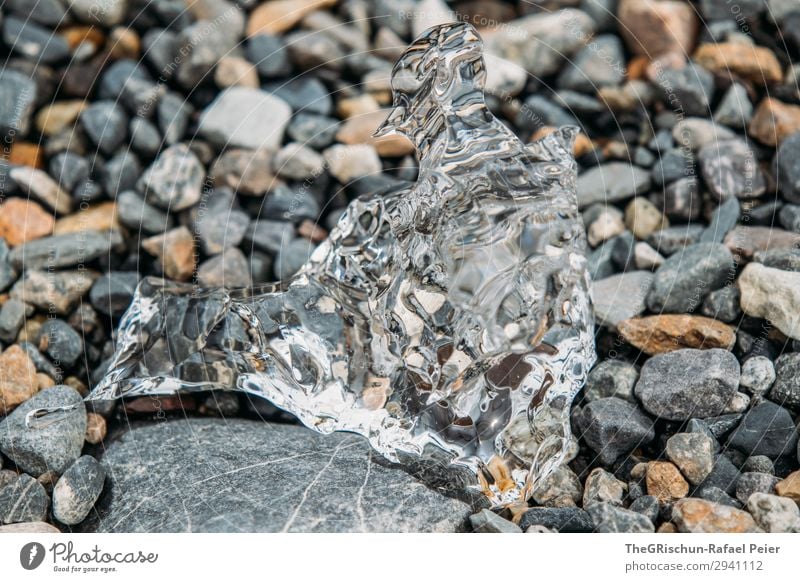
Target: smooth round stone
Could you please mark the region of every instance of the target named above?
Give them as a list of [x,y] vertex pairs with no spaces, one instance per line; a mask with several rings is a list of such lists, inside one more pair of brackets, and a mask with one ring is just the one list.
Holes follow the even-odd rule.
[[713,99],[714,91],[714,77],[708,70],[689,62],[685,67],[678,69],[665,68],[661,71],[657,83],[664,92],[664,98],[668,106],[672,106],[676,100],[680,105],[686,115],[707,116],[709,112],[709,105]]
[[127,309],[131,302],[140,278],[137,272],[113,271],[104,274],[95,281],[90,291],[90,299],[93,306],[100,312],[114,317],[119,316]]
[[780,145],[774,157],[773,164],[777,170],[777,183],[781,193],[786,200],[792,203],[800,204],[800,131],[786,138]]
[[731,196],[739,198],[755,198],[760,196],[766,191],[766,180],[760,169],[756,154],[743,139],[731,139],[708,144],[702,147],[698,153],[698,159],[704,180],[710,191],[721,200]]
[[301,77],[285,82],[276,82],[265,84],[264,89],[290,106],[295,113],[309,113],[327,116],[333,112],[333,102],[330,92],[320,80],[314,77]]
[[177,144],[164,150],[142,176],[138,184],[138,189],[146,193],[147,199],[162,208],[174,211],[186,209],[196,204],[200,199],[205,171],[197,156],[184,144]]
[[220,149],[238,147],[255,150],[262,148],[277,149],[282,142],[285,128],[291,116],[291,108],[283,98],[284,92],[279,94],[245,87],[230,87],[222,92],[200,115],[198,133]]
[[265,33],[261,33],[250,38],[247,43],[246,50],[247,59],[255,66],[259,74],[266,79],[270,79],[287,75],[291,72],[291,64],[284,40],[282,38]]
[[294,115],[287,128],[287,133],[291,139],[303,145],[319,150],[323,149],[332,144],[339,129],[339,121],[335,118],[314,114],[301,112]]
[[43,486],[34,478],[26,474],[12,477],[11,481],[5,485],[0,487],[0,524],[10,524],[24,522],[41,522],[45,520],[49,504],[49,499]]
[[79,119],[82,126],[89,138],[98,148],[101,152],[107,155],[112,153],[126,140],[128,119],[123,109],[113,101],[99,101],[92,104],[81,112]]
[[56,483],[53,492],[53,515],[59,522],[69,525],[75,525],[83,521],[93,508],[102,491],[106,475],[104,467],[93,457],[85,454],[72,464]]
[[71,368],[84,353],[84,345],[82,337],[69,325],[65,321],[58,319],[48,319],[40,328],[38,339],[40,349],[49,356],[53,362],[65,368]]
[[639,375],[639,371],[635,365],[619,360],[608,359],[600,362],[589,373],[584,390],[584,398],[589,401],[598,400],[602,398],[615,397],[630,401],[634,401],[633,390]]
[[146,203],[140,195],[133,191],[126,191],[119,194],[116,203],[117,216],[121,224],[137,232],[141,231],[146,234],[154,234],[163,232],[171,229],[173,225],[173,220],[168,214]]
[[746,391],[754,396],[759,396],[764,394],[769,391],[776,379],[775,367],[769,358],[762,356],[755,356],[748,359],[743,363],[740,385]]

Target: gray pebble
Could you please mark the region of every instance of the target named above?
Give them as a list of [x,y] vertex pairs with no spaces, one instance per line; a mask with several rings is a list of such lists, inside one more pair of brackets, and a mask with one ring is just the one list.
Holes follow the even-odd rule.
[[656,497],[649,495],[643,495],[632,502],[629,508],[630,510],[643,515],[653,524],[657,523],[661,509],[660,503]]
[[110,155],[125,141],[127,133],[128,119],[123,109],[113,101],[97,101],[82,111],[79,118],[81,125],[90,139],[103,154]]
[[30,20],[25,20],[12,16],[6,16],[2,23],[2,33],[3,43],[15,53],[38,63],[48,64],[60,61],[68,57],[70,53],[69,46],[64,38]]
[[594,401],[602,398],[613,397],[634,401],[633,390],[639,375],[639,371],[635,365],[619,360],[604,360],[597,364],[589,373],[584,390],[584,398],[588,401]]
[[774,488],[779,479],[773,475],[767,473],[753,472],[743,472],[737,482],[736,491],[736,497],[743,505],[747,504],[748,500],[753,493],[765,493],[770,494],[774,492]]
[[488,509],[482,509],[481,511],[469,517],[474,532],[479,533],[522,533],[522,529],[514,523],[504,519]]
[[794,352],[781,355],[775,362],[775,369],[776,377],[775,382],[769,394],[770,399],[786,407],[796,411],[800,410],[800,353]]
[[49,356],[56,366],[67,368],[71,368],[84,353],[84,346],[82,337],[62,319],[49,319],[39,328],[38,341],[40,349]]
[[520,518],[519,527],[526,532],[532,526],[542,526],[555,531],[565,533],[590,533],[594,528],[593,522],[589,514],[584,510],[577,507],[533,507],[524,512]]
[[683,421],[693,418],[703,418],[719,414],[724,411],[736,393],[739,384],[740,370],[736,357],[728,351],[720,349],[701,350],[691,349],[683,349],[654,356],[644,363],[635,390],[636,396],[641,400],[645,410],[661,418]]
[[633,403],[617,398],[612,397],[599,399],[589,403],[575,413],[576,435],[584,439],[587,444],[598,456],[602,463],[611,464],[621,456],[626,455],[636,448],[652,441],[655,436],[654,421],[645,414]]
[[746,391],[754,396],[759,396],[764,394],[769,391],[776,379],[776,374],[774,366],[771,360],[764,356],[754,356],[746,360],[742,366],[742,372],[740,380],[740,385]]
[[157,208],[148,204],[140,195],[133,191],[121,192],[117,199],[117,214],[120,222],[124,225],[138,233],[140,231],[145,234],[156,234],[170,230],[173,226],[173,221],[171,216]]
[[798,442],[797,431],[793,420],[788,410],[768,400],[764,400],[748,411],[731,436],[729,445],[747,455],[764,455],[772,459],[785,455],[793,453]]
[[95,281],[90,291],[90,301],[97,310],[107,315],[118,317],[127,309],[131,302],[140,278],[138,272],[112,271],[104,274]]
[[0,523],[5,524],[28,522],[39,522],[45,520],[49,504],[49,499],[44,488],[37,480],[26,474],[21,474],[12,481],[4,486],[0,487]]
[[316,246],[313,242],[302,238],[296,238],[285,245],[278,251],[275,263],[275,274],[278,280],[287,279],[302,267],[311,255]]
[[[4,420],[0,421],[0,450],[22,470],[34,476],[38,476],[50,470],[60,474],[80,456],[86,432],[86,411],[80,394],[72,388],[64,385],[59,385],[41,391],[12,411]],[[57,421],[33,430],[26,426],[26,417],[29,412],[38,408],[73,406],[77,407],[65,413]]]
[[609,503],[597,503],[586,509],[592,518],[595,525],[595,531],[599,533],[653,533],[655,528],[653,524],[648,517],[637,512],[621,508]]
[[705,315],[726,323],[733,323],[741,317],[742,313],[740,306],[740,300],[741,294],[738,287],[732,285],[710,292],[704,301],[701,312]]
[[53,492],[53,516],[62,523],[69,525],[76,525],[85,519],[95,504],[102,491],[106,474],[104,469],[93,456],[84,455],[78,459],[68,468],[57,482]]
[[776,169],[776,180],[781,193],[786,200],[791,203],[800,204],[800,131],[786,138],[780,145],[777,150],[773,161],[773,165]]

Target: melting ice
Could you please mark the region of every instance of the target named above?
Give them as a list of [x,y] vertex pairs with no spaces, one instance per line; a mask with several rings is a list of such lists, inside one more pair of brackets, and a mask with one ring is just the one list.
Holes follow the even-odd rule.
[[[378,134],[405,134],[416,146],[420,166],[417,184],[387,193],[364,196],[352,202],[329,237],[295,276],[278,283],[243,289],[203,289],[153,278],[143,280],[118,329],[117,348],[106,377],[86,398],[92,400],[215,389],[239,391],[266,398],[318,432],[349,431],[363,435],[379,453],[393,462],[412,463],[428,459],[454,470],[464,486],[481,491],[497,506],[524,500],[574,450],[569,421],[571,403],[595,360],[584,234],[575,196],[576,165],[571,153],[575,128],[563,128],[528,146],[492,115],[484,103],[483,87],[486,76],[481,40],[472,25],[456,23],[431,28],[410,46],[393,69],[394,108]],[[32,425],[53,411],[35,411],[28,419]]]

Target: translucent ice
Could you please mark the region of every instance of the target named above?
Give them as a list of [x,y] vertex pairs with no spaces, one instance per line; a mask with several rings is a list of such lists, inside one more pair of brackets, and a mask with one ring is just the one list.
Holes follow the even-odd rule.
[[[145,278],[120,324],[116,352],[106,376],[87,398],[91,400],[214,389],[242,391],[268,399],[318,432],[349,431],[361,434],[387,459],[404,463],[430,461],[451,469],[466,486],[482,491],[496,506],[522,501],[567,455],[573,445],[569,422],[570,405],[595,360],[584,234],[575,198],[575,163],[571,153],[575,128],[563,128],[527,146],[491,114],[484,103],[483,86],[486,76],[481,39],[472,26],[460,22],[431,28],[408,48],[393,69],[394,108],[378,134],[403,133],[415,143],[420,163],[419,180],[411,187],[353,200],[336,227],[297,274],[279,283],[244,289],[208,289]],[[34,425],[49,411],[37,411],[28,419]]]

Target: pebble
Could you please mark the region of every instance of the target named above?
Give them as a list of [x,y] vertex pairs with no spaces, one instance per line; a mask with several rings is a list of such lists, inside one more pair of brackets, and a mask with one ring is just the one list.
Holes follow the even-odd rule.
[[719,348],[731,350],[735,344],[736,336],[734,329],[727,325],[713,319],[701,316],[689,315],[666,314],[625,320],[618,323],[617,328],[621,336],[625,341],[650,355],[660,354],[684,348],[706,349]]
[[533,507],[525,511],[520,517],[519,526],[523,531],[527,531],[530,526],[542,526],[561,533],[588,533],[594,530],[594,524],[590,515],[584,510],[577,507],[560,507],[556,508],[546,507]]
[[642,55],[652,58],[668,53],[691,54],[698,29],[698,22],[694,9],[690,6],[678,1],[634,0],[621,0],[617,10],[621,34],[625,40],[630,51],[637,55]]
[[646,309],[646,299],[651,288],[654,276],[650,271],[629,271],[595,281],[593,285],[593,294],[595,318],[598,324],[614,328],[621,322],[643,313]]
[[663,195],[658,194],[654,196],[655,200],[660,201],[665,214],[670,218],[677,219],[681,221],[694,220],[700,216],[702,198],[699,184],[699,180],[693,174],[692,176],[680,178],[669,184],[664,189]]
[[10,298],[5,301],[0,309],[0,342],[4,342],[7,344],[13,344],[27,317],[30,317],[33,313],[33,309],[17,299]]
[[258,72],[252,64],[243,58],[234,56],[224,56],[218,62],[214,70],[214,80],[217,86],[223,89],[230,87],[237,86],[252,88],[259,88],[259,83]]
[[288,179],[303,180],[307,178],[316,178],[325,171],[325,161],[323,157],[311,148],[296,142],[293,142],[286,145],[277,152],[272,160],[273,168],[277,175]]
[[87,426],[85,438],[86,442],[90,444],[101,444],[107,433],[107,424],[105,418],[99,414],[92,412],[87,412]]
[[693,55],[695,60],[704,68],[715,73],[726,74],[734,74],[743,79],[760,84],[773,84],[781,81],[783,77],[783,71],[780,63],[773,53],[767,48],[744,42],[716,42],[701,44]]
[[0,533],[30,534],[32,533],[57,534],[62,532],[58,528],[48,523],[41,521],[36,521],[34,522],[9,524],[0,526]]
[[673,463],[665,461],[652,461],[647,464],[646,481],[647,494],[655,497],[661,502],[667,503],[686,497],[689,491],[689,486],[687,482],[683,477],[677,467]]
[[81,125],[89,138],[103,154],[110,155],[126,140],[127,133],[128,119],[123,109],[114,101],[104,101],[96,101],[81,111],[79,118]]
[[287,75],[291,72],[292,66],[285,43],[280,37],[266,33],[262,33],[253,36],[248,40],[246,48],[247,61],[253,64],[259,75],[266,79],[270,79]]
[[118,239],[113,233],[105,233],[94,231],[79,231],[55,235],[30,241],[16,247],[9,253],[8,260],[16,268],[21,271],[23,266],[27,269],[34,269],[51,270],[66,267],[83,266],[99,257],[107,255]]
[[25,166],[11,168],[9,175],[25,194],[31,196],[59,214],[66,214],[70,211],[72,204],[69,194],[61,189],[57,184],[45,171]]
[[95,272],[84,270],[47,272],[34,270],[26,270],[20,280],[11,288],[10,296],[32,305],[46,312],[50,312],[60,315],[65,315],[69,313],[91,287],[97,276]]
[[769,391],[776,379],[775,367],[769,358],[762,356],[754,356],[746,360],[742,365],[740,383],[740,387],[745,389],[749,394],[755,396],[761,396],[765,394]]
[[723,126],[717,125],[710,120],[698,117],[687,117],[675,123],[672,133],[674,139],[677,144],[682,147],[688,148],[692,151],[697,151],[707,145],[720,141],[733,139],[737,136],[733,131]]
[[725,323],[732,323],[740,318],[742,314],[740,306],[740,299],[741,295],[738,287],[732,286],[726,286],[721,289],[710,292],[704,301],[701,312],[705,315]]
[[339,129],[339,124],[338,119],[321,115],[299,112],[293,116],[287,128],[286,132],[291,139],[303,145],[319,150],[323,149],[332,144]]
[[747,507],[758,526],[768,533],[800,533],[800,510],[797,504],[788,499],[762,492],[756,492],[747,499]]
[[141,248],[158,259],[162,271],[168,278],[179,281],[188,280],[194,272],[196,259],[193,234],[184,225],[158,235],[153,236],[142,241]]
[[796,503],[800,504],[800,471],[795,471],[775,485],[775,490],[777,494],[783,497],[786,497],[792,500]]
[[[75,122],[80,114],[88,105],[85,100],[76,99],[74,100],[56,101],[46,105],[39,110],[35,117],[35,124],[38,130],[46,136],[53,136],[71,127]],[[2,76],[3,81],[6,82],[5,76]]]
[[261,4],[251,13],[247,22],[246,35],[250,37],[262,34],[276,34],[290,30],[308,14],[316,10],[320,10],[335,4],[337,0],[276,0]]
[[793,410],[800,410],[800,353],[786,353],[779,356],[775,362],[775,381],[769,396],[771,400],[779,403]]
[[84,346],[82,336],[61,319],[49,319],[41,326],[38,337],[38,347],[40,351],[48,355],[55,365],[68,368],[72,367],[84,353]]
[[111,271],[100,276],[94,283],[90,291],[89,295],[92,306],[102,313],[114,317],[121,316],[130,304],[139,281],[139,276],[137,272]]
[[250,218],[246,213],[231,206],[212,204],[211,209],[195,222],[195,228],[203,252],[209,255],[218,255],[228,248],[238,246],[244,238],[250,224]]
[[29,399],[37,392],[38,384],[36,377],[36,370],[34,364],[23,349],[17,345],[10,345],[0,356],[0,368],[2,372],[0,379],[0,413],[8,414],[18,406]]
[[9,198],[4,202],[0,204],[0,238],[4,238],[9,246],[13,247],[35,239],[46,236],[52,232],[55,222],[52,214],[47,212],[38,204],[31,200],[24,200],[20,198]]
[[625,212],[625,224],[638,239],[647,239],[653,232],[669,227],[669,221],[655,205],[647,199],[642,197],[636,197],[627,206]]
[[776,170],[776,181],[782,195],[786,200],[792,203],[800,204],[800,130],[785,138],[777,150],[772,163]]
[[733,252],[747,258],[752,258],[757,252],[778,249],[791,249],[796,250],[800,244],[800,234],[786,231],[775,226],[771,227],[763,226],[748,226],[738,225],[727,234],[723,242]]
[[650,187],[650,173],[646,170],[620,162],[611,162],[590,169],[580,175],[577,184],[579,206],[582,208],[597,202],[609,203],[625,200],[633,196],[647,191]]
[[763,455],[775,459],[782,455],[793,454],[798,442],[798,435],[792,418],[788,410],[768,400],[764,400],[749,410],[730,437],[729,445],[748,456],[757,455]]
[[750,514],[744,511],[727,506],[697,498],[685,498],[677,501],[673,507],[672,520],[680,532],[687,533],[750,533],[760,531]]
[[278,280],[283,280],[287,279],[298,271],[307,261],[316,247],[313,242],[302,238],[297,238],[290,241],[278,250],[275,262],[275,274]]
[[91,167],[88,159],[75,153],[76,152],[66,151],[58,154],[51,159],[48,168],[49,173],[63,190],[74,193],[79,191],[81,186],[85,185],[90,178]]
[[679,468],[681,472],[692,485],[700,485],[711,473],[714,466],[716,451],[719,445],[714,438],[706,434],[697,432],[698,433],[676,433],[667,440],[665,450],[667,457]]
[[274,219],[296,223],[300,222],[304,219],[318,220],[320,209],[319,203],[311,191],[304,186],[294,189],[279,183],[266,199],[262,206],[260,215],[270,219]]
[[749,316],[767,319],[781,331],[788,336],[795,339],[800,339],[800,317],[795,306],[800,305],[800,272],[792,272],[765,266],[759,263],[751,263],[746,266],[737,280],[737,284],[741,292],[741,307],[743,312]]
[[340,142],[347,145],[362,144],[368,144],[374,147],[379,156],[392,157],[399,157],[413,153],[414,148],[411,142],[402,135],[374,138],[373,134],[386,119],[389,113],[385,108],[351,116],[341,125],[336,134],[336,139]]
[[591,247],[595,247],[604,241],[613,238],[625,231],[625,225],[622,218],[624,214],[615,207],[605,207],[604,209],[590,225],[587,231],[587,239]]
[[580,50],[559,75],[557,81],[558,87],[592,94],[602,87],[620,85],[624,80],[625,57],[622,43],[616,35],[597,35],[587,46]]
[[173,92],[166,92],[159,100],[157,104],[157,112],[156,116],[159,128],[166,144],[173,145],[182,139],[185,134],[190,120],[190,116],[194,113],[194,109],[189,102],[180,95]]
[[639,371],[635,365],[620,360],[608,359],[600,362],[590,371],[584,389],[584,400],[591,401],[612,397],[630,401],[634,401],[633,390],[639,375]]
[[531,498],[535,504],[550,507],[575,507],[582,499],[583,488],[578,476],[568,467],[562,464],[542,480],[538,481],[532,491]]
[[202,113],[199,120],[198,133],[220,149],[238,147],[256,150],[261,148],[276,149],[280,146],[285,130],[291,116],[291,109],[283,100],[262,90],[243,87],[231,87],[223,91]]
[[4,66],[0,73],[0,128],[4,132],[15,131],[22,135],[27,134],[30,126],[30,120],[38,95],[37,85],[30,77],[20,72]]
[[651,289],[647,298],[647,307],[654,312],[668,312],[681,313],[690,312],[698,308],[708,293],[721,287],[727,278],[733,273],[734,265],[733,256],[726,246],[716,243],[699,243],[687,247],[671,255],[656,272]]
[[779,213],[779,219],[781,224],[787,229],[796,233],[800,233],[800,205],[790,204],[786,204],[781,209]]
[[775,147],[779,145],[790,135],[800,132],[800,106],[787,104],[771,97],[765,97],[759,104],[748,127],[750,136],[769,146]]
[[621,506],[625,497],[626,487],[624,483],[616,478],[614,475],[603,469],[598,467],[591,471],[585,481],[583,497],[583,506],[588,509],[592,504],[599,503],[608,503]]
[[354,145],[335,145],[326,149],[323,154],[329,173],[344,185],[355,179],[374,174],[379,174],[382,170],[382,165],[377,153],[372,146],[365,144],[358,144]]
[[12,16],[6,16],[2,23],[2,35],[3,43],[14,53],[38,63],[49,64],[55,63],[69,57],[70,53],[69,46],[62,36],[55,34],[51,31],[29,20],[25,20]]
[[199,202],[202,191],[205,172],[202,165],[195,154],[185,144],[176,144],[164,150],[141,177],[137,186],[139,190],[145,193],[148,200],[163,208],[174,211],[182,210],[192,206]]
[[0,489],[0,523],[5,524],[24,522],[43,522],[47,515],[49,504],[49,499],[43,486],[30,476],[22,473],[10,483]]
[[591,517],[595,525],[595,532],[600,533],[652,533],[655,531],[653,523],[644,515],[640,513],[619,507],[610,503],[598,503],[590,506],[587,510]]
[[576,428],[575,432],[598,456],[600,461],[608,466],[620,457],[653,440],[655,436],[654,421],[640,410],[634,403],[614,397],[594,400],[575,412],[574,417]]
[[475,533],[522,533],[522,529],[514,523],[504,519],[495,513],[488,509],[482,509],[481,511],[470,516],[470,522]]
[[60,522],[69,525],[75,525],[83,521],[91,511],[102,491],[106,475],[105,470],[93,456],[85,455],[75,461],[58,480],[53,491],[53,517]]
[[558,71],[565,58],[569,57],[581,48],[594,31],[595,22],[584,12],[570,8],[547,13],[531,14],[511,21],[486,40],[487,53],[494,54],[518,65],[535,77],[547,76]]
[[[0,422],[0,451],[25,472],[36,477],[48,471],[54,471],[60,475],[80,456],[86,430],[86,412],[80,393],[64,384],[43,390],[19,406]],[[31,430],[26,427],[25,420],[28,412],[38,408],[68,406],[77,405],[76,409],[67,412],[56,422]]]
[[133,191],[126,191],[119,194],[116,204],[117,215],[120,223],[137,232],[141,231],[146,234],[160,233],[170,229],[173,224],[172,218],[166,213],[146,203],[140,195]]
[[658,185],[667,185],[682,179],[694,179],[695,169],[695,160],[691,151],[688,151],[683,148],[676,148],[666,150],[658,157],[651,170],[651,174],[652,182]]
[[272,254],[276,254],[290,242],[295,236],[295,228],[293,224],[286,222],[260,219],[252,221],[245,236],[245,242],[248,248],[257,248]]
[[129,123],[129,137],[131,149],[148,159],[155,157],[158,152],[162,142],[162,138],[157,128],[149,120],[139,117],[132,117]]
[[699,350],[693,349],[681,349],[651,357],[643,366],[635,390],[636,396],[640,399],[645,410],[658,417],[670,420],[684,421],[693,418],[705,418],[723,413],[736,392],[739,383],[740,369],[736,357],[728,351],[720,349]]
[[747,127],[753,115],[753,106],[751,102],[746,88],[741,83],[733,83],[724,94],[717,107],[714,118],[717,122],[736,129],[742,129]]
[[637,269],[656,269],[662,265],[665,259],[665,258],[648,244],[645,242],[637,242],[634,246],[634,264]]
[[743,472],[737,482],[736,491],[736,498],[744,505],[746,505],[751,495],[755,493],[762,493],[771,494],[774,490],[774,486],[780,479],[771,474],[756,472]]
[[766,191],[766,183],[765,178],[759,167],[755,153],[744,140],[740,139],[720,141],[703,146],[698,153],[698,159],[705,183],[711,192],[721,200],[731,196],[739,198],[753,198],[761,196]]
[[299,77],[288,81],[273,82],[265,84],[264,87],[272,96],[281,100],[297,113],[310,113],[328,116],[333,112],[333,101],[331,93],[321,81],[314,77]]
[[205,287],[225,287],[229,288],[246,287],[251,285],[250,266],[246,257],[242,251],[235,247],[227,247],[220,253],[208,259],[199,266],[197,272],[198,281]]
[[233,148],[224,152],[215,162],[210,173],[214,180],[215,185],[228,187],[247,196],[262,196],[268,191],[273,189],[278,182],[271,169],[274,162],[272,153],[267,149],[252,150]]
[[664,99],[668,106],[673,106],[676,102],[687,116],[708,116],[710,108],[714,95],[714,77],[708,70],[691,62],[683,67],[678,69],[665,68],[660,70],[657,75],[656,82],[664,93]]
[[712,214],[710,224],[702,233],[700,237],[700,242],[722,242],[729,232],[735,228],[741,214],[741,205],[735,197],[728,197],[719,204]]

